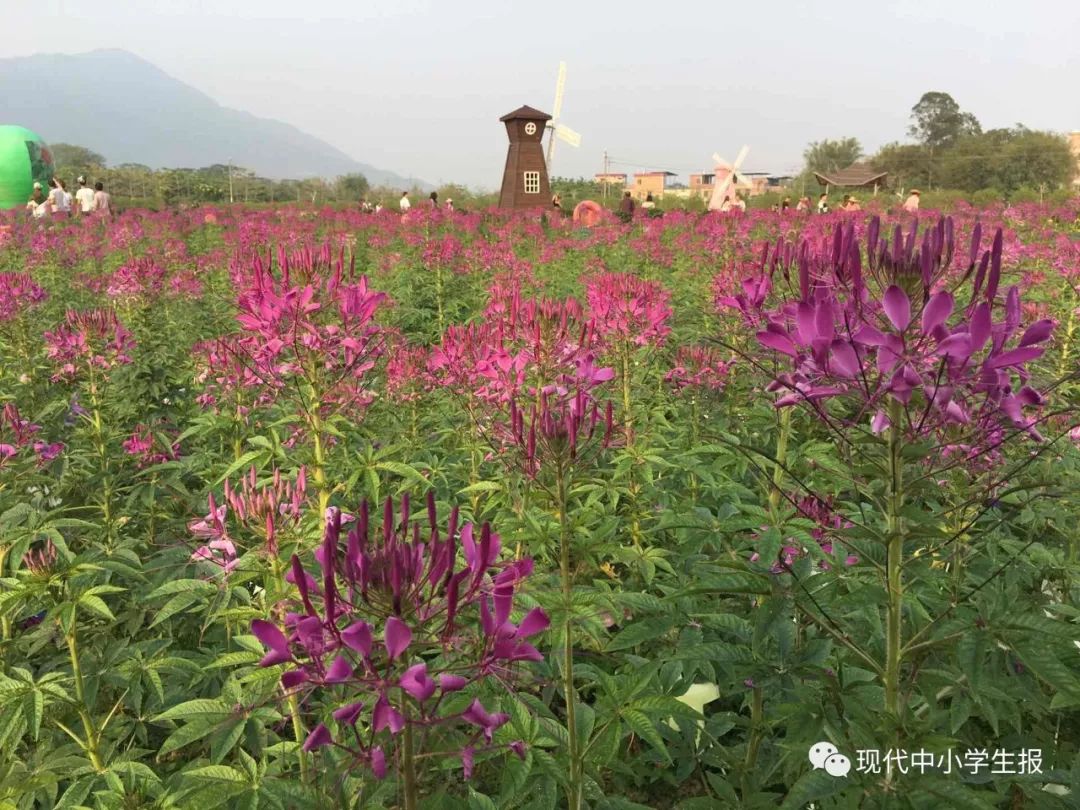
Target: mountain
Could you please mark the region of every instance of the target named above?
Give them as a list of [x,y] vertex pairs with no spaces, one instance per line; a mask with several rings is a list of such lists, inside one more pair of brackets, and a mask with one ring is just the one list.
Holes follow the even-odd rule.
[[34,130],[48,142],[78,144],[101,154],[112,164],[139,163],[155,168],[194,168],[230,162],[270,178],[334,177],[359,171],[374,185],[401,187],[426,184],[357,161],[344,152],[290,124],[222,106],[202,92],[174,78],[142,58],[124,50],[97,50],[81,54],[41,54],[25,57],[0,59],[0,123],[20,124]]

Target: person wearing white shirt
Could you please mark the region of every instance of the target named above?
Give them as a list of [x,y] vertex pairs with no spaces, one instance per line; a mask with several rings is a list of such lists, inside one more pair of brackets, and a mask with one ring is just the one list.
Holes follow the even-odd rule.
[[64,187],[63,181],[58,178],[54,178],[50,183],[52,189],[49,195],[52,211],[57,214],[65,217],[70,215],[71,209],[72,196],[68,193]]
[[408,191],[404,191],[399,201],[399,208],[402,213],[407,213],[411,207],[411,203],[408,197]]
[[77,213],[83,215],[89,214],[93,211],[94,201],[94,190],[87,185],[85,177],[79,176],[77,180],[79,188],[75,195],[76,209]]

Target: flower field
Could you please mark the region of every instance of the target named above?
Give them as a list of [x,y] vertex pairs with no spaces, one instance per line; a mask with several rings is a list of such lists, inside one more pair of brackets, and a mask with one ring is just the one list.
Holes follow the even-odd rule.
[[[547,218],[415,210],[406,216],[297,208],[129,212],[109,222],[0,221],[0,808],[434,808],[478,810],[681,808],[1074,808],[1080,785],[1080,384],[1080,202],[1067,206],[962,207],[935,215],[670,214],[583,230]],[[828,768],[807,755],[824,740],[833,751]]]

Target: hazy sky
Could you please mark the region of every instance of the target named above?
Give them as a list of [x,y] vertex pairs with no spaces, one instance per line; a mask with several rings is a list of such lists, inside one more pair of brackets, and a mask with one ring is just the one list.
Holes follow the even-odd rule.
[[744,142],[751,147],[745,170],[790,173],[798,167],[806,143],[826,137],[857,136],[867,151],[905,136],[910,108],[925,90],[948,91],[987,128],[1017,123],[1060,131],[1080,129],[1080,3],[1073,0],[945,0],[782,2],[539,0],[441,0],[37,0],[33,3],[4,2],[1,56],[127,48],[227,105],[290,122],[372,165],[425,179],[495,188],[501,176],[507,140],[497,117],[525,103],[550,112],[559,59],[570,65],[562,120],[584,136],[580,149],[557,145],[553,171],[559,175],[590,175],[600,170],[606,148],[614,170],[668,169],[684,174],[707,167],[714,150],[731,159]]

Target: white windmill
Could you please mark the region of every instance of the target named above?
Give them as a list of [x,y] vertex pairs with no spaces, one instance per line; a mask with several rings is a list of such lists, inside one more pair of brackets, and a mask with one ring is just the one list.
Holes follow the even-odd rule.
[[551,175],[555,141],[556,137],[574,147],[579,147],[581,143],[581,135],[561,123],[560,119],[566,76],[566,62],[560,62],[552,113],[552,119],[548,124],[550,133],[546,159],[549,177]]
[[708,206],[708,210],[713,211],[725,210],[725,203],[730,203],[730,198],[734,196],[731,188],[738,180],[737,175],[749,152],[749,147],[744,145],[738,154],[733,164],[728,163],[716,153],[713,154],[714,168],[714,181],[712,194]]

